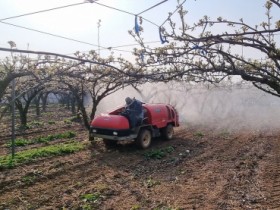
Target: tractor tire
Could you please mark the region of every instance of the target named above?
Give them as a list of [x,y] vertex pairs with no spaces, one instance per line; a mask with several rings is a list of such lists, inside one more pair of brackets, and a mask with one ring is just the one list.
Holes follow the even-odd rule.
[[103,142],[106,148],[108,149],[115,148],[117,145],[117,141],[115,140],[103,139]]
[[143,149],[144,149],[148,148],[151,144],[152,138],[151,132],[149,131],[150,130],[145,129],[141,130],[136,140],[136,142],[137,146],[138,146]]
[[166,140],[171,140],[173,137],[174,132],[173,125],[169,124],[164,128],[163,127],[162,134],[163,138]]

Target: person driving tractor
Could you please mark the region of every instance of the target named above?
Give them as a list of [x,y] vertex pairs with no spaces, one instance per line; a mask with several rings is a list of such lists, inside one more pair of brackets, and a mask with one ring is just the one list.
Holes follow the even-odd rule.
[[140,123],[143,119],[144,115],[143,111],[142,102],[138,100],[134,99],[136,98],[130,99],[132,98],[128,97],[125,100],[126,104],[125,109],[125,114],[129,121],[131,129],[137,126],[137,124],[141,124]]

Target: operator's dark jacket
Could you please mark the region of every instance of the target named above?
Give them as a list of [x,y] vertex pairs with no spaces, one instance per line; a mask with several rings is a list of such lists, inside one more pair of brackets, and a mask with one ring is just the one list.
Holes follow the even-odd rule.
[[143,119],[143,111],[142,102],[139,101],[135,99],[133,99],[132,103],[127,106],[126,109],[129,110],[129,117],[130,119],[131,127],[135,127],[138,122]]

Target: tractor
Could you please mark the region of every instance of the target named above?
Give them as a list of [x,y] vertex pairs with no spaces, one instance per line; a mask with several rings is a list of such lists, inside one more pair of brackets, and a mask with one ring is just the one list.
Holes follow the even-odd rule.
[[92,120],[90,126],[89,136],[89,140],[94,144],[95,138],[101,138],[107,148],[110,148],[116,146],[117,142],[128,140],[134,140],[137,145],[141,148],[144,149],[148,148],[151,144],[152,138],[161,137],[168,140],[172,139],[174,132],[173,128],[179,126],[179,119],[178,114],[176,110],[173,106],[166,104],[150,104],[146,103],[142,106],[143,108],[144,116],[141,121],[137,123],[136,127],[132,128],[130,126],[129,119],[126,117],[125,108],[124,106],[118,108],[108,113],[99,115]]

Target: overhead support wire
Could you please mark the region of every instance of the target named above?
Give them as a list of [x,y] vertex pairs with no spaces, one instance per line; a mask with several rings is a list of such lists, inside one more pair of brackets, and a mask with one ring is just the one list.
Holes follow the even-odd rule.
[[[111,47],[110,48],[114,49],[115,48],[128,47],[133,46],[137,46],[140,44],[136,43],[138,44],[132,44],[122,45]],[[147,42],[144,42],[144,44],[149,44],[158,43],[161,41],[151,41]]]
[[[100,49],[103,50],[113,50],[117,48],[129,47],[134,46],[138,46],[141,44],[136,43],[138,44],[133,44],[121,45],[117,46],[109,47],[105,49]],[[143,42],[143,44],[149,44],[160,43],[160,41],[151,41],[147,42]],[[132,51],[124,50],[116,50],[119,51],[125,52],[129,53],[132,53]],[[89,50],[85,51],[81,51],[82,53],[89,52]],[[68,53],[65,55],[70,55],[75,53]]]
[[41,55],[47,55],[60,57],[69,59],[79,61],[83,63],[90,63],[105,66],[113,69],[119,72],[127,75],[130,76],[130,74],[122,71],[118,68],[109,64],[103,63],[104,62],[99,62],[91,60],[85,59],[80,58],[66,55],[56,53],[48,52],[38,51],[22,50],[18,49],[4,48],[0,47],[0,51],[12,52],[27,53]]
[[[43,34],[48,35],[59,38],[84,44],[89,45],[96,47],[101,47],[103,51],[104,50],[110,50],[114,49],[115,51],[122,51],[127,52],[129,51],[115,49],[117,47],[103,47],[96,44],[93,44],[88,42],[82,41],[75,39],[47,32],[18,25],[6,22],[3,21],[6,20],[32,15],[51,11],[80,5],[88,3],[94,3],[104,7],[118,11],[124,13],[135,16],[135,22],[137,34],[139,35],[140,27],[137,22],[137,15],[133,13],[120,9],[103,4],[96,2],[99,0],[87,0],[87,1],[79,3],[73,4],[47,9],[29,13],[13,16],[6,18],[0,19],[0,23],[31,31]],[[137,14],[139,14],[139,15],[144,13],[162,4],[169,0],[164,0],[152,6]],[[158,25],[151,21],[145,18],[141,17],[144,20],[158,27],[160,27]]]
[[[89,1],[92,3],[94,3],[101,6],[114,10],[130,15],[132,15],[135,17],[134,22],[135,27],[134,28],[136,35],[139,36],[140,31],[140,27],[138,23],[138,16],[160,5],[168,1],[169,0],[164,0],[148,8],[137,14],[132,13],[124,10],[113,7],[100,3],[96,2],[92,2],[90,1],[92,0],[87,0]],[[161,27],[167,20],[160,26],[157,24],[141,16],[141,19],[146,21],[154,25],[159,28],[159,32],[161,43],[163,44],[169,41],[162,35],[162,29]],[[174,11],[172,15],[179,9],[177,8],[178,9]],[[186,0],[181,4],[182,5]],[[170,15],[169,17],[171,17]]]
[[177,9],[172,12],[174,13],[171,13],[165,21],[159,26],[158,25],[159,29],[159,33],[160,39],[162,44],[166,43],[170,43],[169,42],[165,36],[164,36],[162,32],[163,32],[162,26],[169,20],[167,19],[170,19],[175,13],[176,12],[181,8],[179,7],[183,7],[181,6],[187,1],[185,0],[177,7]]
[[[130,12],[120,9],[113,7],[97,2],[92,2],[94,3],[101,6],[114,10],[130,15],[135,16],[137,16],[137,14],[135,14],[131,12]],[[158,27],[159,27],[159,25],[143,17],[142,18],[142,19]],[[139,13],[141,14],[144,12]],[[168,0],[164,0],[166,1]]]
[[159,27],[161,27],[167,22],[169,18],[175,14],[175,12],[177,12],[180,8],[186,1],[187,0],[184,0],[177,8],[177,9],[172,12],[174,13],[171,13],[168,17]]
[[67,40],[76,42],[89,45],[93,46],[98,47],[98,45],[87,42],[82,41],[75,39],[59,35],[53,34],[54,33],[45,32],[40,30],[34,29],[27,27],[22,26],[14,24],[1,21],[0,22],[4,24],[13,26],[15,27],[24,29],[35,32],[48,35],[55,37],[61,38]]
[[41,55],[48,55],[61,57],[74,60],[96,64],[105,65],[103,66],[114,67],[108,64],[98,62],[86,59],[83,59],[71,56],[56,53],[48,52],[38,51],[22,50],[18,49],[4,48],[0,47],[0,51],[14,52],[27,53]]
[[[64,9],[64,8],[76,6],[88,3],[90,2],[82,2],[80,3],[70,4],[68,5],[52,8],[38,11],[34,12],[27,13],[19,15],[9,17],[1,19],[0,20],[1,21],[12,19],[13,19],[26,16],[42,13],[51,11],[60,9]],[[98,1],[96,0],[93,2]]]
[[138,15],[142,14],[160,5],[166,2],[167,1],[169,0],[164,0],[155,5],[137,14]]
[[[139,35],[140,27],[137,21],[138,15],[142,14],[164,3],[168,1],[169,0],[164,0],[148,8],[137,14],[113,7],[100,3],[96,2],[99,0],[88,0],[80,3],[72,4],[71,4],[63,6],[38,11],[19,15],[6,18],[0,19],[0,23],[31,31],[56,37],[75,42],[102,48],[102,50],[111,50],[128,52],[129,51],[115,49],[122,46],[112,47],[105,47],[94,44],[87,42],[55,34],[34,29],[10,23],[4,22],[4,20],[7,20],[36,14],[50,11],[69,7],[76,6],[88,3],[94,3],[98,5],[124,13],[135,16],[135,30],[137,35]],[[160,25],[157,24],[141,16],[141,20],[142,19],[154,25],[159,28],[160,38],[161,43],[164,43],[169,41],[162,34],[162,28],[161,28],[165,23],[186,1],[187,0],[184,0],[172,14]],[[130,45],[125,45],[128,46]]]
[[[42,31],[40,30],[34,29],[27,27],[22,26],[10,23],[4,22],[5,21],[0,21],[0,23],[12,26],[19,28],[20,28],[31,31],[43,34],[55,37],[79,43],[88,45],[96,47],[100,47],[105,50],[105,49],[110,50],[108,47],[99,46],[96,44],[91,43],[75,39],[59,35],[47,32]],[[127,51],[115,49],[117,51],[122,51],[127,52]]]
[[113,7],[100,3],[96,2],[91,2],[101,6],[106,7],[110,9],[118,11],[124,13],[135,16],[136,14],[130,12],[120,9]]

